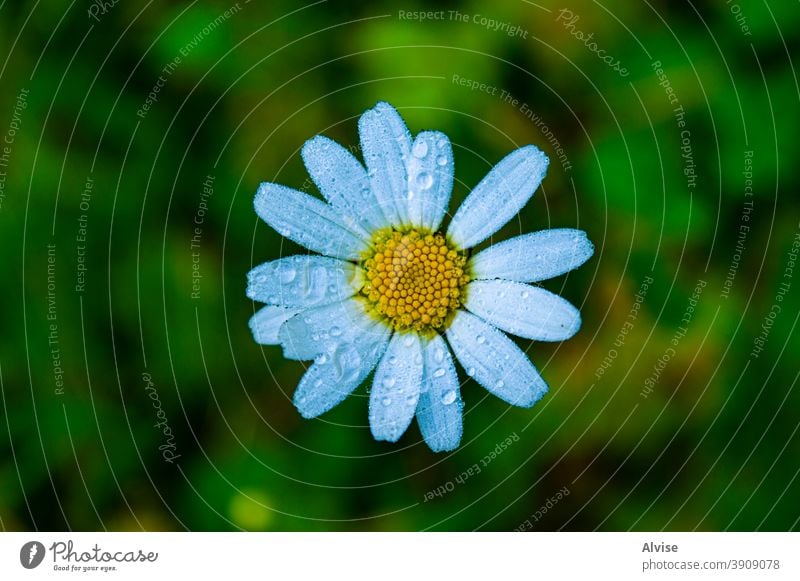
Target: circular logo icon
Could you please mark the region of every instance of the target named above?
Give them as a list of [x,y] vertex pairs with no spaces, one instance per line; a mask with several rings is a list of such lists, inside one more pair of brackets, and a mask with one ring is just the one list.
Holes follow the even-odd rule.
[[24,544],[20,551],[20,561],[23,567],[27,569],[33,569],[40,565],[45,556],[45,548],[43,544],[37,541],[32,541]]

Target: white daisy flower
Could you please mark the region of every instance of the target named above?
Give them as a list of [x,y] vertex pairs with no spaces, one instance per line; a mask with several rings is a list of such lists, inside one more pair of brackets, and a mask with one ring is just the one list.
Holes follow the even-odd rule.
[[304,418],[317,417],[340,403],[374,372],[369,398],[369,422],[374,439],[397,442],[416,416],[424,440],[433,451],[455,450],[462,436],[462,402],[453,353],[468,375],[489,391],[514,406],[530,407],[544,395],[548,387],[526,355],[504,332],[531,340],[558,341],[574,336],[582,323],[577,309],[561,297],[532,284],[578,268],[593,255],[593,246],[582,230],[552,229],[518,236],[471,255],[470,250],[503,227],[527,203],[545,176],[549,158],[534,145],[517,149],[497,164],[469,195],[444,229],[454,174],[453,152],[446,134],[425,130],[413,138],[397,111],[383,101],[360,116],[359,133],[366,168],[342,146],[321,135],[307,141],[301,152],[306,168],[327,202],[273,182],[260,184],[254,203],[257,214],[280,234],[317,253],[287,257],[257,266],[248,275],[247,297],[266,304],[249,322],[257,343],[282,346],[285,358],[313,361],[294,394],[294,404]]

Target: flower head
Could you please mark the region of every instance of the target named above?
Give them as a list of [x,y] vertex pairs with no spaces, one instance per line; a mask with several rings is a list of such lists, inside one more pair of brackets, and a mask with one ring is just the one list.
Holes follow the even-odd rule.
[[470,377],[510,404],[529,408],[545,394],[548,387],[528,358],[503,331],[529,340],[556,341],[569,338],[580,328],[580,314],[569,302],[533,284],[577,268],[593,255],[593,247],[582,230],[554,229],[520,235],[473,254],[469,251],[495,233],[524,207],[544,177],[549,160],[536,146],[524,146],[499,162],[463,202],[445,230],[442,226],[452,189],[454,166],[450,140],[441,132],[423,131],[413,138],[397,111],[382,101],[359,118],[359,131],[366,168],[343,147],[321,135],[310,139],[301,150],[306,168],[327,202],[278,184],[262,183],[255,198],[255,212],[280,234],[319,254],[295,255],[263,264],[248,273],[247,296],[265,304],[249,321],[257,343],[282,346],[286,358],[312,361],[294,395],[294,404],[305,418],[315,417],[338,405],[375,371],[369,398],[369,425],[376,440],[398,441],[416,415],[422,436],[434,452],[456,449],[462,436],[462,399],[452,352]]

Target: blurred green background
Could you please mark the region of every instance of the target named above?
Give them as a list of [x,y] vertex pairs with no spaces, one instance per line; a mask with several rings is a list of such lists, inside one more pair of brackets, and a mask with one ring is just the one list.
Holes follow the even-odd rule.
[[[3,530],[514,530],[797,530],[800,457],[798,370],[800,281],[793,268],[798,232],[798,79],[791,58],[800,43],[800,12],[793,2],[541,2],[238,2],[0,3],[0,251],[3,267],[0,330],[0,522]],[[357,148],[357,117],[380,99],[398,107],[413,132],[434,128],[449,134],[455,150],[456,183],[451,212],[494,163],[519,145],[534,143],[551,155],[550,173],[536,196],[494,240],[552,226],[585,228],[598,251],[584,268],[545,284],[580,306],[585,323],[579,335],[561,345],[520,341],[551,386],[550,394],[531,410],[511,408],[469,380],[461,386],[466,405],[464,443],[452,454],[435,455],[422,442],[415,423],[397,446],[373,442],[366,424],[367,386],[319,420],[302,420],[289,400],[305,366],[253,342],[246,322],[258,306],[244,297],[245,273],[255,264],[299,251],[257,219],[251,206],[258,182],[274,181],[311,191],[298,149],[318,132]],[[441,10],[441,18],[422,21],[408,12]],[[472,90],[457,79],[486,84]]]

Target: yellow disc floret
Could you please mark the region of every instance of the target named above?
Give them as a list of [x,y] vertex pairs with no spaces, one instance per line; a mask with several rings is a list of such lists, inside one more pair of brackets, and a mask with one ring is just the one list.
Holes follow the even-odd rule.
[[384,318],[397,330],[429,331],[443,328],[452,312],[463,303],[463,286],[469,281],[465,271],[466,257],[449,246],[443,235],[416,230],[399,231],[388,229],[377,232],[373,238],[372,247],[363,260],[366,281],[360,291],[375,312]]

